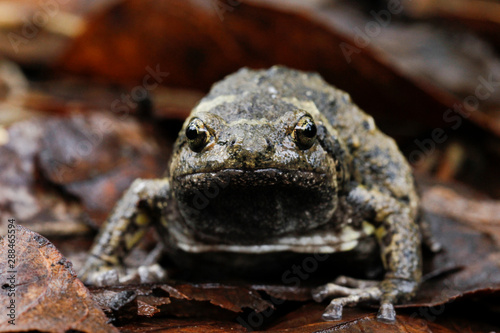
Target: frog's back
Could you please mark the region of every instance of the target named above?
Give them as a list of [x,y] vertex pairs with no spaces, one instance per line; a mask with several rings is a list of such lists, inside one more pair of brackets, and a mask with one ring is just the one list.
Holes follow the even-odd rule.
[[[342,142],[347,153],[346,157],[350,159],[348,167],[351,179],[369,188],[376,188],[382,192],[390,195],[403,202],[408,203],[412,210],[416,213],[418,198],[416,194],[410,167],[398,148],[394,140],[380,131],[375,125],[373,118],[358,108],[351,100],[348,94],[326,83],[319,74],[293,70],[278,65],[266,70],[252,70],[244,68],[229,76],[224,80],[216,84],[204,101],[208,101],[221,96],[235,96],[233,103],[226,103],[224,108],[220,109],[220,116],[232,121],[243,118],[250,119],[257,119],[266,118],[271,121],[276,119],[290,108],[293,101],[306,102],[305,106],[313,104],[324,116]],[[239,112],[234,112],[234,104],[241,107]],[[259,108],[251,107],[258,102],[264,106]],[[247,108],[241,108],[246,102]]]

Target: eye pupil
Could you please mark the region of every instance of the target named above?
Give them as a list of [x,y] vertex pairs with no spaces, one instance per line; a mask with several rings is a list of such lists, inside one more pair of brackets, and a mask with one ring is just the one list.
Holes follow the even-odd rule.
[[292,134],[292,136],[299,148],[303,150],[311,148],[314,144],[317,132],[317,128],[312,118],[308,115],[305,115],[299,119]]
[[304,126],[303,132],[303,136],[304,135],[309,138],[313,138],[317,133],[317,129],[315,125],[315,124],[310,121]]
[[195,140],[198,135],[198,130],[196,126],[197,125],[191,124],[187,127],[186,132],[186,137],[190,140]]

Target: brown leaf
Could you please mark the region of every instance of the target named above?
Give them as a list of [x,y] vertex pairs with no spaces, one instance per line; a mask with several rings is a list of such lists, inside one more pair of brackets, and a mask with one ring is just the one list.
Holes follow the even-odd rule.
[[[0,225],[5,228],[7,219],[14,216],[40,233],[71,234],[87,232],[88,228],[81,223],[82,209],[79,204],[71,200],[63,200],[60,195],[53,188],[40,186],[37,178],[36,159],[41,147],[40,141],[43,139],[45,122],[43,118],[34,118],[30,120],[15,123],[7,129],[6,141],[0,147],[0,166],[2,170],[0,174]],[[57,224],[60,220],[64,220],[65,224]]]
[[500,201],[488,199],[479,199],[469,198],[462,195],[447,187],[437,185],[427,189],[423,192],[422,199],[422,203],[428,211],[437,214],[442,215],[468,223],[471,227],[489,234],[495,238],[497,244],[500,246]]
[[249,332],[240,325],[232,322],[214,319],[202,319],[194,320],[190,318],[189,319],[165,318],[151,318],[146,321],[135,323],[129,323],[120,327],[120,331],[124,333],[136,333],[148,331],[152,331],[160,333],[174,333],[178,332],[195,333],[219,333],[232,332],[236,333]]
[[13,244],[16,256],[15,261],[15,273],[11,273],[12,268],[8,266],[8,262],[4,259],[0,260],[0,271],[7,273],[0,276],[0,284],[3,288],[0,292],[1,304],[10,304],[11,300],[8,293],[15,283],[15,326],[8,323],[6,318],[0,324],[0,330],[7,332],[33,330],[56,332],[64,332],[71,329],[87,332],[118,332],[115,328],[107,324],[107,318],[94,302],[89,292],[77,278],[70,262],[60,254],[54,246],[45,238],[21,226],[16,226],[15,243],[10,243],[7,237],[3,237],[0,241],[0,257],[6,259],[9,252],[9,244]]
[[243,288],[234,287],[215,284],[197,285],[184,284],[176,287],[176,289],[186,296],[188,299],[192,299],[198,301],[210,301],[210,303],[228,310],[235,312],[241,312],[245,308],[249,308],[260,313],[273,305],[264,300],[254,291]]
[[0,6],[1,15],[0,20],[0,27],[2,35],[0,39],[0,53],[17,62],[29,66],[50,66],[61,56],[71,39],[80,33],[84,26],[83,17],[90,11],[100,7],[111,0],[100,0],[90,4],[83,0],[62,1],[43,3],[31,0],[18,0],[14,1],[1,1]]
[[154,318],[139,322],[131,323],[120,327],[121,332],[141,332],[147,329],[157,332],[176,332],[182,330],[182,332],[248,332],[253,331],[257,332],[292,333],[345,332],[402,332],[407,333],[434,332],[438,333],[456,332],[453,325],[448,322],[444,325],[438,322],[426,321],[411,314],[399,313],[395,324],[389,324],[378,322],[373,311],[369,312],[353,308],[344,308],[344,318],[339,321],[324,321],[318,320],[324,309],[324,305],[308,303],[298,309],[288,313],[272,324],[264,325],[264,321],[258,317],[254,317],[246,323],[241,319],[238,323],[212,319],[170,319]]
[[258,292],[245,287],[214,284],[157,284],[137,286],[133,285],[105,288],[90,288],[93,295],[102,308],[109,312],[110,310],[119,311],[118,316],[151,316],[161,311],[163,315],[167,314],[180,317],[193,316],[191,317],[204,316],[210,313],[216,314],[220,317],[226,317],[228,312],[237,313],[241,312],[245,309],[261,312],[274,306],[261,297]]
[[145,115],[150,113],[156,118],[164,118],[185,119],[191,110],[204,95],[202,92],[196,90],[164,87],[159,86],[147,91],[150,99],[151,99],[153,110],[149,109],[152,105],[143,105],[150,102],[146,94],[136,97],[137,85],[124,85],[106,84],[102,82],[91,82],[73,78],[49,79],[44,81],[30,82],[30,89],[24,91],[21,99],[22,107],[28,110],[34,110],[52,115],[68,115],[76,110],[91,112],[98,110],[106,110],[122,119],[130,115]]
[[311,300],[311,292],[310,288],[304,287],[299,287],[279,285],[252,285],[251,289],[265,292],[270,296],[280,300],[297,301],[304,301]]
[[472,30],[490,40],[496,45],[498,50],[500,47],[500,36],[497,34],[500,27],[500,4],[494,1],[472,0],[440,0],[425,2],[413,3],[409,6],[407,12],[417,18],[438,18],[443,19],[453,24],[465,25],[467,29]]
[[375,332],[400,332],[409,333],[432,332],[456,332],[438,324],[432,324],[414,316],[399,312],[395,323],[389,324],[377,321],[375,312],[369,312],[355,308],[345,308],[342,320],[338,321],[329,322],[314,320],[320,317],[324,310],[323,306],[310,303],[284,316],[274,324],[266,329],[265,332],[282,333],[286,332],[299,333],[328,332],[350,332],[354,333]]

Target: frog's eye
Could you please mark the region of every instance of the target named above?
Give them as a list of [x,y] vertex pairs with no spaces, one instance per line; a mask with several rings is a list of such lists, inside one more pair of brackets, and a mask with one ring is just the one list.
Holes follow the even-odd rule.
[[198,152],[202,150],[208,143],[210,138],[210,134],[207,128],[203,122],[198,118],[193,118],[187,127],[185,133],[190,147],[193,151]]
[[295,127],[292,133],[292,137],[296,143],[299,147],[299,148],[304,150],[310,148],[313,144],[316,137],[317,132],[317,128],[312,118],[308,115],[305,115],[300,118]]

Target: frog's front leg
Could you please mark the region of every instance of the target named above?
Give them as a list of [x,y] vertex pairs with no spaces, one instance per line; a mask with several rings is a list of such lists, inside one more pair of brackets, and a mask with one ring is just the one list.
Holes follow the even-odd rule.
[[159,219],[160,211],[163,205],[167,204],[170,197],[170,186],[167,179],[154,179],[150,180],[136,179],[131,185],[117,204],[111,215],[102,227],[91,249],[88,257],[79,275],[83,283],[98,285],[112,285],[118,283],[125,283],[137,280],[144,282],[151,282],[164,278],[165,272],[156,264],[143,265],[137,268],[128,268],[123,265],[123,260],[133,247],[139,242],[153,222]]
[[376,301],[380,303],[380,308],[377,316],[379,320],[391,322],[395,320],[395,313],[393,304],[402,301],[407,300],[414,296],[421,278],[421,262],[420,235],[417,224],[414,220],[415,214],[408,205],[389,195],[382,193],[376,189],[368,190],[362,186],[357,186],[349,194],[347,198],[352,205],[359,208],[369,221],[373,223],[376,228],[376,238],[380,247],[382,262],[386,271],[384,279],[380,282],[370,281],[363,281],[341,277],[332,283],[319,287],[312,292],[315,300],[320,301],[328,297],[335,297],[325,311],[322,317],[327,320],[339,320],[342,316],[342,310],[344,306],[350,306],[367,301]]

